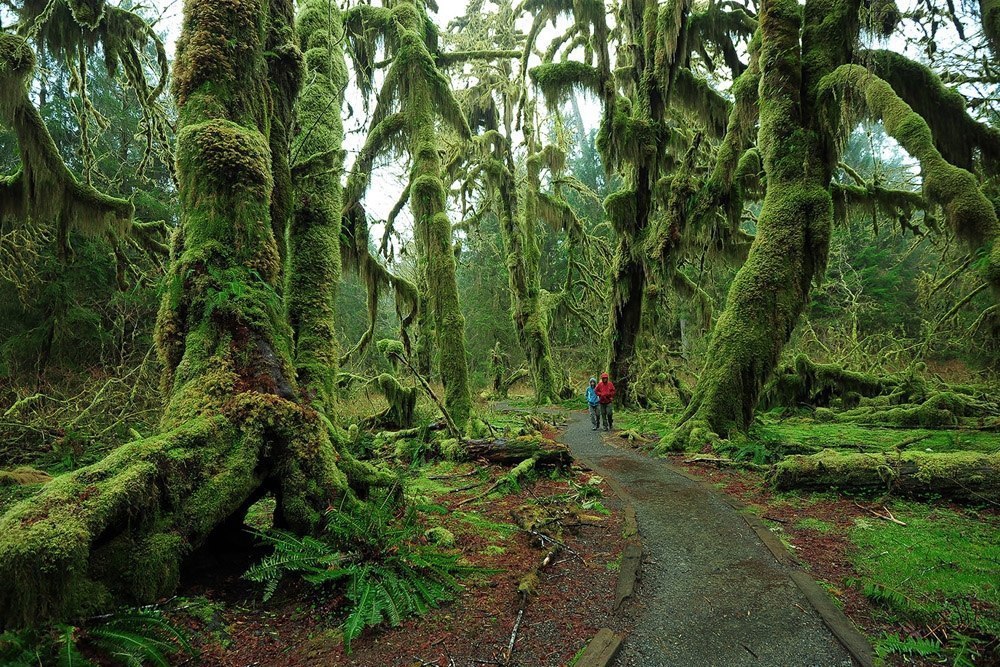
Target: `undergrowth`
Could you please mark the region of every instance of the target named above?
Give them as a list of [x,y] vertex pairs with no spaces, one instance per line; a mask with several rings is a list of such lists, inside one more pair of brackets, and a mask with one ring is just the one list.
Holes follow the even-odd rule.
[[1000,520],[984,513],[960,512],[910,503],[893,507],[893,513],[907,525],[859,520],[849,536],[857,547],[852,559],[859,576],[849,582],[864,593],[886,620],[910,629],[909,636],[885,635],[875,641],[876,652],[883,657],[892,654],[944,658],[954,665],[972,665],[1000,658],[1000,561]]
[[250,568],[245,575],[248,580],[264,584],[264,599],[270,598],[285,575],[295,575],[316,586],[339,586],[348,602],[347,615],[342,627],[344,645],[349,652],[351,643],[367,628],[387,623],[395,628],[406,617],[423,614],[449,600],[461,589],[459,577],[486,571],[461,563],[459,555],[423,543],[423,529],[413,507],[396,514],[391,503],[372,500],[353,511],[330,511],[324,532],[319,538],[301,537],[279,530],[254,533],[273,548],[272,553]]
[[109,615],[89,620],[78,626],[62,624],[41,630],[10,631],[0,634],[0,663],[8,667],[33,667],[54,665],[60,667],[92,667],[109,664],[137,667],[148,665],[167,667],[174,663],[173,657],[180,653],[196,656],[184,632],[165,618],[158,609],[144,608],[140,609],[123,609]]

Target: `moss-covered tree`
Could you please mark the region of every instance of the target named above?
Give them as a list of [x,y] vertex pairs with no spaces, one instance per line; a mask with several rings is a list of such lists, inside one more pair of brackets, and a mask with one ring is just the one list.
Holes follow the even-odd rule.
[[[758,91],[759,125],[756,145],[766,177],[764,201],[748,258],[731,286],[725,309],[715,327],[700,382],[676,432],[662,446],[700,446],[749,427],[762,389],[770,376],[808,298],[811,283],[821,275],[825,266],[834,207],[831,190],[843,190],[832,182],[844,140],[863,114],[882,120],[886,129],[921,165],[925,200],[942,208],[954,231],[982,256],[985,280],[996,287],[999,258],[996,251],[997,217],[972,174],[946,161],[936,146],[933,126],[939,127],[938,139],[950,147],[952,156],[968,155],[943,134],[956,123],[973,123],[963,114],[944,121],[935,105],[922,104],[922,116],[901,99],[912,92],[914,77],[927,79],[926,68],[913,65],[905,75],[901,71],[906,59],[872,58],[873,68],[894,72],[897,90],[859,63],[854,49],[861,27],[862,3],[827,0],[808,0],[804,6],[779,0],[762,4],[758,37],[760,70]],[[745,116],[733,114],[716,173],[728,174],[743,147],[746,130]],[[960,135],[983,144],[982,159],[990,160],[990,132]],[[944,100],[947,91],[928,91]],[[878,29],[891,33],[894,22]]]
[[[347,512],[358,502],[354,490],[391,479],[349,457],[313,402],[301,394],[292,353],[292,338],[280,292],[285,270],[278,251],[274,218],[289,219],[292,198],[275,207],[274,188],[291,182],[286,161],[272,159],[270,134],[277,114],[286,121],[301,80],[301,57],[291,28],[292,4],[285,0],[187,0],[174,73],[174,95],[178,105],[177,167],[182,222],[174,237],[167,288],[161,308],[157,334],[167,400],[159,435],[124,445],[102,461],[52,480],[40,493],[12,507],[0,519],[0,626],[20,627],[81,614],[115,601],[149,602],[175,589],[182,560],[219,531],[238,524],[243,509],[267,492],[277,498],[276,523],[301,532],[314,529],[333,500]],[[23,89],[31,66],[22,58],[16,68],[4,61],[3,73]],[[297,281],[293,275],[286,281],[303,289],[330,290],[327,281]],[[308,30],[303,41],[313,46]],[[284,76],[270,76],[279,67]]]
[[[421,295],[421,304],[426,299],[434,327],[442,383],[445,387],[445,403],[455,422],[462,426],[467,422],[472,406],[466,354],[464,318],[459,306],[452,228],[446,209],[447,191],[443,178],[438,122],[443,121],[465,138],[470,136],[468,124],[450,89],[450,83],[439,69],[436,58],[438,51],[436,26],[429,19],[424,3],[419,0],[402,0],[385,9],[364,5],[352,9],[345,18],[355,65],[363,93],[371,93],[376,43],[382,40],[392,58],[373,113],[373,126],[363,152],[373,156],[401,145],[405,146],[412,163],[408,192],[414,220],[420,285],[426,280],[426,293]],[[425,346],[417,352],[418,362],[429,354]],[[426,335],[426,320],[424,324],[421,334]]]

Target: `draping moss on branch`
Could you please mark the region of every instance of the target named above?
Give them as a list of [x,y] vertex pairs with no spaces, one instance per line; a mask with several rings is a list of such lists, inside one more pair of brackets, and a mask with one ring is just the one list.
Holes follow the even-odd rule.
[[842,136],[852,128],[859,116],[869,115],[882,120],[887,133],[898,141],[906,151],[920,162],[924,196],[929,202],[941,206],[947,222],[959,237],[984,257],[984,278],[993,286],[995,293],[1000,294],[1000,243],[996,242],[1000,232],[996,210],[980,189],[976,177],[971,173],[947,162],[936,147],[931,129],[926,121],[898,96],[890,85],[864,68],[854,65],[843,65],[822,80],[820,94],[825,104],[831,133]]

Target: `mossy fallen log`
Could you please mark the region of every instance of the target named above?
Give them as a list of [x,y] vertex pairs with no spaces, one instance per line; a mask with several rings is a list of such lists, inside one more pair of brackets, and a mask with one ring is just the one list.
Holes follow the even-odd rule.
[[500,465],[516,465],[533,458],[538,466],[561,466],[570,464],[573,459],[567,445],[540,436],[521,436],[514,438],[471,440],[466,441],[459,452],[461,458],[469,460],[481,460]]
[[828,449],[816,454],[807,456],[799,455],[787,457],[772,468],[767,477],[777,490],[790,490],[795,489],[816,491],[835,490],[856,493],[889,493],[912,497],[939,496],[954,501],[1000,503],[1000,453],[986,454],[971,452],[943,453],[912,452],[871,454],[863,453],[842,453]]
[[941,427],[958,425],[961,418],[972,418],[985,419],[998,417],[997,405],[991,401],[953,391],[943,391],[932,395],[920,404],[882,405],[873,404],[842,413],[836,417],[839,421],[900,427]]

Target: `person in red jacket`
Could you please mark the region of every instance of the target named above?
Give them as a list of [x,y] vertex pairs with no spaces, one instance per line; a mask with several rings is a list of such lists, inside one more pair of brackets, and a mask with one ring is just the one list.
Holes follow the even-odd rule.
[[609,376],[606,372],[601,374],[601,380],[598,382],[595,390],[599,399],[599,423],[603,422],[606,431],[612,430],[613,410],[612,404],[615,394],[615,385],[609,380]]

